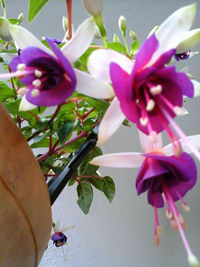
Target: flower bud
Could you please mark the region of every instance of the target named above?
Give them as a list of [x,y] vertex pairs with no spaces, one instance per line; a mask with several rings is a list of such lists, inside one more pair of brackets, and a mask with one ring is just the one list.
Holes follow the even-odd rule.
[[121,42],[119,36],[116,34],[114,34],[113,37],[113,42],[121,43],[119,42]]
[[9,23],[5,18],[1,17],[0,18],[0,38],[5,41],[7,42],[12,41],[12,39],[9,28]]
[[102,0],[83,0],[83,2],[84,6],[88,13],[95,17],[98,16],[102,13],[103,5],[103,4]]
[[24,17],[24,14],[22,13],[20,13],[18,17],[19,24],[23,21]]
[[135,41],[138,39],[136,33],[132,31],[129,32],[129,33],[132,40]]
[[63,15],[62,21],[62,25],[65,32],[69,31],[68,30],[68,19],[64,16]]
[[125,17],[124,16],[120,16],[118,22],[119,28],[124,35],[125,35],[127,26],[127,21]]
[[176,49],[176,53],[181,54],[179,53],[184,53],[184,52],[189,50],[193,47],[197,45],[200,41],[200,29],[193,29],[195,30],[188,31],[185,35],[181,42],[177,47]]

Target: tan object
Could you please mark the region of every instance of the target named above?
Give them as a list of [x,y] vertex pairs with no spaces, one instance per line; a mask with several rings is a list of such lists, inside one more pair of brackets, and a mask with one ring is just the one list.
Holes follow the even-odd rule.
[[29,147],[29,146],[12,119],[0,102],[0,267],[34,267],[38,266],[40,260],[47,246],[51,231],[51,209],[48,191],[42,172]]

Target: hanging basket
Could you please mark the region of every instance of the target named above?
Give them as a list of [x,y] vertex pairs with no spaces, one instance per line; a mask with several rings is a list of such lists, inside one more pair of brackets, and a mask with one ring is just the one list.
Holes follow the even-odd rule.
[[47,246],[50,237],[51,229],[51,207],[47,187],[43,175],[39,166],[26,141],[10,116],[0,102],[0,240],[0,266],[13,267],[34,267],[38,266],[40,260]]

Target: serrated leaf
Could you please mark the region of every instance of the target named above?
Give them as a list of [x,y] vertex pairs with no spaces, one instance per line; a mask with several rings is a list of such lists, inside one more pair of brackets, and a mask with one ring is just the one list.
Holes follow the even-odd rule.
[[28,21],[31,22],[42,8],[49,0],[29,0],[29,6],[28,17]]
[[78,197],[77,203],[81,209],[85,214],[88,214],[90,207],[92,203],[93,197],[93,190],[91,184],[88,183],[83,181],[80,186],[79,184],[77,187],[77,191]]
[[103,191],[105,195],[110,202],[112,202],[113,199],[115,194],[115,186],[114,182],[112,178],[108,176],[105,176],[104,179]]
[[66,122],[64,125],[57,130],[58,137],[61,144],[62,145],[64,144],[67,139],[67,138],[72,131],[73,129],[73,124],[69,122]]
[[126,54],[126,49],[121,43],[115,42],[111,42],[109,43],[108,44],[108,48],[109,48],[120,53]]

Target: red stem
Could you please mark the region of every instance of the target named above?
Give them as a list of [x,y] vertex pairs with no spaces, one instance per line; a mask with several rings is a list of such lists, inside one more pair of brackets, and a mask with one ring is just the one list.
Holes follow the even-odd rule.
[[72,0],[66,0],[67,7],[68,19],[68,39],[70,40],[72,37]]

